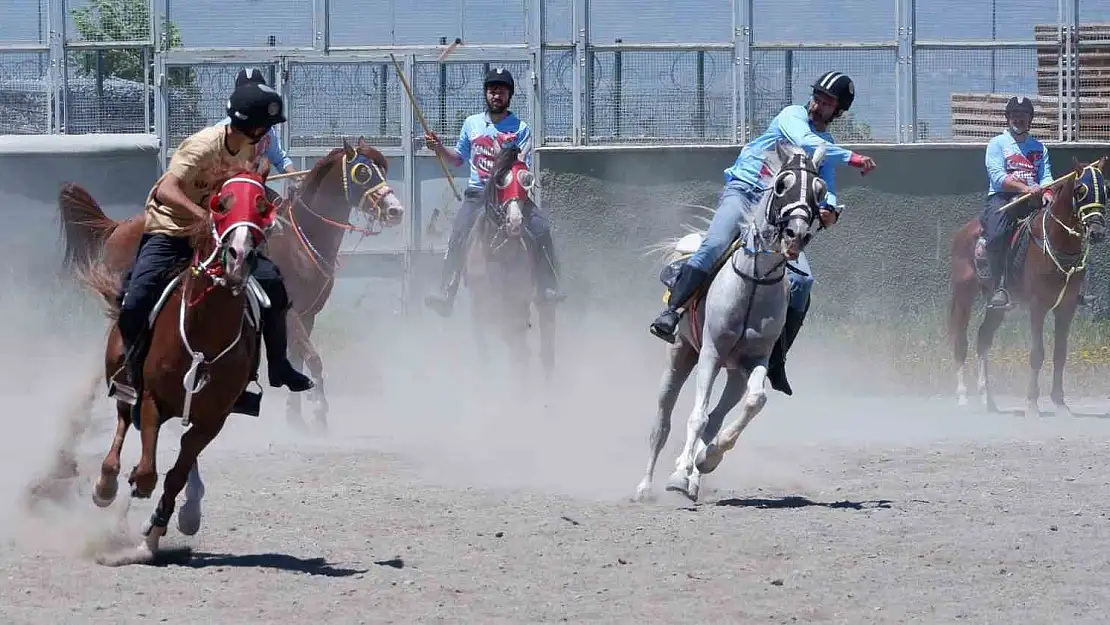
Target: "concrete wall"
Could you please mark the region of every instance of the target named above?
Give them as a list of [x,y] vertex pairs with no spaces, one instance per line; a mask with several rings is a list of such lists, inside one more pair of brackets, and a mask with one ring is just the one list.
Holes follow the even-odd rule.
[[[980,213],[987,186],[983,161],[985,146],[921,146],[859,146],[854,148],[873,157],[879,167],[864,178],[850,167],[838,170],[840,198],[847,206],[837,227],[819,234],[807,251],[817,277],[812,315],[837,318],[882,319],[928,316],[947,307],[949,247],[953,232]],[[557,243],[564,259],[568,290],[577,297],[588,297],[590,306],[641,304],[659,308],[658,258],[644,258],[645,246],[682,233],[679,226],[695,212],[682,204],[714,206],[723,181],[723,170],[733,163],[739,148],[698,147],[662,149],[571,149],[541,150],[543,202],[555,214]],[[1109,146],[1049,146],[1056,176],[1069,170],[1073,158],[1090,161],[1110,152]],[[1106,245],[1093,253],[1093,285],[1101,306],[1106,308]]]

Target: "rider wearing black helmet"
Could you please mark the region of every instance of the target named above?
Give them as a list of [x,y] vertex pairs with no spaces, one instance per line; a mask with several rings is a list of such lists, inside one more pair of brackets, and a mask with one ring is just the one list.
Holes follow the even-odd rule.
[[[148,316],[157,300],[171,279],[174,268],[188,261],[192,253],[185,231],[199,219],[208,219],[209,196],[218,189],[220,180],[227,169],[249,167],[255,158],[256,144],[273,126],[286,121],[282,99],[276,91],[263,84],[249,83],[236,88],[226,106],[230,124],[207,127],[186,138],[176,149],[165,172],[148,194],[145,209],[145,226],[133,264],[122,285],[118,324],[127,357],[125,368],[137,395],[141,395],[141,367],[146,355],[149,330]],[[273,264],[259,257],[261,274],[255,272],[273,301],[273,307],[264,318],[264,339],[267,346],[271,386],[287,385],[292,391],[305,391],[313,386],[311,380],[294,370],[285,356],[284,289],[279,280],[276,286],[270,281],[263,282],[266,272],[264,265]],[[138,416],[138,402],[133,410],[133,419]]]
[[[472,115],[465,120],[455,146],[447,148],[433,131],[425,136],[427,147],[456,167],[469,163],[470,174],[463,201],[453,223],[443,270],[441,293],[428,296],[424,302],[445,317],[451,314],[464,256],[462,248],[478,216],[483,209],[483,189],[490,174],[490,169],[503,146],[514,141],[524,154],[526,164],[531,167],[531,131],[529,126],[508,109],[516,87],[514,79],[508,69],[490,68],[483,82],[486,106],[485,112]],[[536,261],[540,269],[542,297],[550,301],[562,299],[557,289],[557,273],[549,219],[539,206],[533,204],[527,230],[535,241]]]
[[[988,142],[985,159],[989,188],[981,220],[991,275],[996,288],[989,302],[988,306],[1005,309],[1011,306],[1010,297],[1005,288],[1006,260],[1009,248],[1009,240],[1019,219],[1026,217],[1042,204],[1052,203],[1052,190],[1041,188],[1052,180],[1052,175],[1048,150],[1042,143],[1029,134],[1034,113],[1033,103],[1027,98],[1014,96],[1008,100],[1004,113],[1008,128]],[[998,209],[1022,194],[1030,193],[1035,202],[1024,202],[1003,212]]]
[[[269,132],[257,143],[256,153],[260,156],[265,156],[273,166],[285,173],[293,173],[297,172],[292,160],[282,146],[276,125],[269,130]],[[235,89],[251,83],[264,85],[268,85],[262,72],[256,68],[241,68],[237,74],[235,80]],[[226,124],[231,122],[230,117],[225,117],[219,124]],[[275,200],[273,192],[269,193],[271,201]]]
[[[871,158],[836,145],[827,128],[829,123],[847,111],[854,101],[855,94],[852,80],[842,72],[830,71],[821,75],[812,85],[812,95],[807,105],[787,105],[770,123],[766,131],[745,146],[732,166],[725,170],[725,186],[719,198],[717,208],[699,249],[682,266],[671,291],[667,306],[650,325],[649,332],[673,344],[683,307],[708,280],[717,261],[728,248],[768,191],[772,175],[765,162],[780,141],[804,147],[811,151],[821,144],[827,149],[818,173],[827,183],[826,203],[820,209],[820,218],[826,229],[836,223],[840,210],[836,192],[835,165],[846,164],[859,168],[866,174],[876,166]],[[790,286],[789,304],[783,330],[770,357],[767,376],[773,388],[789,395],[792,391],[785,374],[785,355],[799,332],[809,307],[813,273],[803,252],[796,261],[788,263],[798,271],[788,271]]]

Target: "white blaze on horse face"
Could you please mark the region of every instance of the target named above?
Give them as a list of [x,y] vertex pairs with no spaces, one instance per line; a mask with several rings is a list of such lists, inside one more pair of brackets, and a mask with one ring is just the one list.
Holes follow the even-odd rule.
[[809,224],[804,217],[794,214],[789,216],[789,220],[784,228],[782,237],[783,253],[791,260],[796,260],[800,254],[804,247],[804,242],[809,234]]
[[400,221],[404,214],[404,206],[394,192],[388,185],[384,185],[381,189],[377,190],[372,200],[383,205],[385,218],[390,223],[396,223]]
[[254,248],[254,239],[251,235],[251,229],[245,225],[234,226],[229,236],[229,240],[226,246],[225,272],[228,280],[235,284],[242,283],[245,279],[246,259]]
[[515,199],[509,201],[507,205],[507,216],[509,231],[514,235],[520,233],[523,220],[523,212],[521,206],[521,202]]

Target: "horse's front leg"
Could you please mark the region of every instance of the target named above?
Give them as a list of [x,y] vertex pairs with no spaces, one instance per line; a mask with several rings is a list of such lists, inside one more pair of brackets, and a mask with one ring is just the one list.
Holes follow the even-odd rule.
[[986,410],[990,412],[998,412],[989,380],[989,354],[996,332],[1003,321],[1005,314],[1004,310],[987,307],[983,320],[979,327],[977,338],[977,357],[979,362],[978,391],[981,401]]
[[710,340],[702,347],[697,364],[696,389],[694,405],[688,420],[687,438],[682,451],[676,460],[675,469],[668,481],[666,489],[683,493],[692,501],[696,501],[700,484],[699,477],[694,475],[695,446],[700,442],[700,438],[708,423],[709,412],[708,405],[715,379],[721,367],[721,358],[714,343]]
[[1063,375],[1067,358],[1070,327],[1074,317],[1075,311],[1074,305],[1069,306],[1065,304],[1054,311],[1054,366],[1052,388],[1050,396],[1056,408],[1058,414],[1065,416],[1075,416],[1065,402],[1063,384]]
[[302,316],[295,311],[290,310],[289,319],[289,324],[300,348],[299,352],[315,385],[308,393],[308,397],[316,406],[314,410],[315,423],[318,427],[326,429],[329,406],[326,395],[322,360],[321,356],[312,343],[310,338],[314,327],[315,315]]
[[1027,389],[1027,399],[1026,416],[1040,417],[1039,400],[1039,384],[1038,380],[1045,356],[1044,339],[1044,324],[1047,308],[1040,302],[1035,300],[1031,302],[1029,310],[1032,342],[1029,359],[1030,373]]
[[[163,484],[163,493],[151,517],[142,525],[141,530],[144,540],[138,547],[140,556],[149,559],[157,552],[160,538],[165,535],[170,518],[174,512],[176,499],[189,480],[191,474],[194,470],[199,455],[221,430],[227,416],[206,415],[214,418],[194,420],[193,425],[182,437],[180,450],[174,466],[168,471]],[[188,529],[194,529],[189,525],[195,521],[195,527],[199,530],[199,505],[196,518],[180,522]],[[199,482],[199,468],[195,476]],[[193,492],[187,496],[191,497],[198,493]],[[199,497],[194,500],[199,502]]]

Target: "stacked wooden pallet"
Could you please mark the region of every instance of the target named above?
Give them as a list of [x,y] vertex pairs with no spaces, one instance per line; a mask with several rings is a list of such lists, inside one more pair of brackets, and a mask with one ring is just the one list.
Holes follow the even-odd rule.
[[[1060,136],[1059,125],[1060,58],[1063,50],[1056,25],[1035,25],[1034,31],[1035,40],[1043,44],[1037,47],[1037,94],[951,93],[951,116],[952,136],[956,139],[987,139],[1001,131],[1005,124],[1003,114],[1006,101],[1013,95],[1025,95],[1033,101],[1036,111],[1033,126],[1033,134],[1043,139],[1054,140]],[[1085,24],[1079,26],[1072,55],[1074,67],[1063,74],[1065,93],[1075,93],[1078,97],[1066,96],[1065,102],[1077,101],[1077,109],[1073,110],[1074,137],[1081,141],[1110,141],[1110,24]]]

